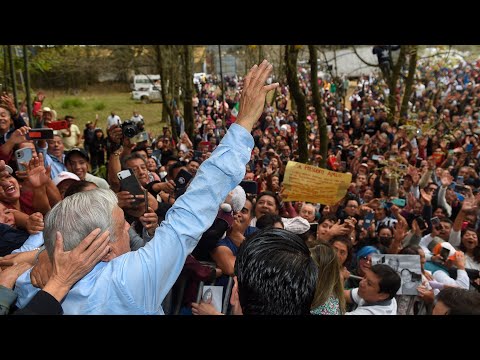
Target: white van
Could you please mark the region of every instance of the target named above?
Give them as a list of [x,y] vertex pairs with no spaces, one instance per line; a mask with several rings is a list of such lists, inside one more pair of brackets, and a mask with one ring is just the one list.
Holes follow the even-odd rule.
[[134,91],[146,91],[150,89],[154,85],[159,88],[161,88],[160,83],[160,75],[148,74],[146,75],[134,75],[133,80],[131,84],[131,89]]

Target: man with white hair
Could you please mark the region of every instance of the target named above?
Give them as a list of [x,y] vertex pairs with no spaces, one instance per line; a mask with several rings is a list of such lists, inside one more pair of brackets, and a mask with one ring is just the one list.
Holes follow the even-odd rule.
[[[219,206],[234,187],[241,181],[254,144],[250,131],[261,115],[267,93],[277,87],[279,83],[264,85],[273,67],[264,60],[259,66],[255,65],[246,77],[236,123],[232,125],[219,146],[203,164],[184,195],[177,199],[151,241],[137,251],[130,251],[128,232],[129,224],[125,221],[123,211],[118,205],[116,195],[109,190],[99,189],[74,194],[56,205],[45,218],[45,245],[50,257],[53,253],[56,232],[63,234],[65,251],[73,249],[95,228],[110,231],[110,251],[98,265],[72,288],[61,304],[66,314],[164,314],[161,303],[181,272],[186,258],[196,246],[201,236],[211,225],[215,219]],[[23,307],[38,290],[31,285],[29,271],[21,275],[15,289],[19,296],[18,306]]]

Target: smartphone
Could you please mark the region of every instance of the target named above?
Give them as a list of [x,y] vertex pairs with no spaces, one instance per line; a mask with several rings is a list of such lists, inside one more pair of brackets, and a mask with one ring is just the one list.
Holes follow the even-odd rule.
[[15,151],[15,157],[17,162],[18,170],[21,171],[25,171],[27,170],[25,166],[21,163],[26,163],[28,164],[30,160],[31,160],[33,155],[32,154],[33,152],[31,148],[23,148]]
[[464,185],[464,177],[460,175],[458,175],[456,180],[456,184],[460,185]]
[[457,183],[454,187],[454,191],[459,193],[463,193],[467,191],[468,189],[464,186]]
[[466,149],[465,151],[467,152],[471,152],[473,149],[473,144],[467,144]]
[[181,169],[178,173],[174,181],[176,185],[176,192],[178,192],[182,190],[186,187],[188,183],[193,177],[193,175],[186,170],[185,169]]
[[386,202],[384,202],[384,208],[389,209],[393,206],[393,203],[390,201]]
[[[118,179],[120,180],[121,190],[130,192],[130,194],[135,195],[144,195],[144,191],[142,188],[140,183],[131,169],[127,169],[119,172],[117,174]],[[144,200],[136,198],[132,205],[137,205],[143,202]]]
[[418,216],[415,220],[419,228],[422,232],[427,229],[427,225],[425,221],[422,216]]
[[371,159],[375,161],[379,161],[381,157],[382,156],[378,155],[374,154],[375,155],[372,155]]
[[447,261],[448,257],[449,257],[450,251],[449,249],[441,247],[443,248],[440,251],[440,257],[444,260],[442,261]]
[[145,188],[144,192],[145,206],[145,213],[148,213],[149,211],[148,193],[148,192]]
[[38,128],[34,129],[31,129],[27,132],[26,137],[27,140],[38,140],[53,139],[53,132],[54,130],[50,128]]
[[65,120],[60,120],[62,121],[57,121],[51,122],[49,123],[48,128],[50,128],[54,130],[68,129],[68,122]]
[[438,217],[434,217],[430,219],[432,226],[433,227],[437,230],[442,230],[443,228],[442,224],[441,223],[439,218]]
[[374,213],[373,212],[369,212],[365,215],[364,219],[363,228],[366,230],[368,230],[371,225],[372,221],[374,217]]
[[195,150],[194,153],[194,158],[202,158],[203,153],[201,152],[203,151]]
[[391,200],[392,204],[397,206],[400,207],[405,207],[406,203],[406,200],[404,199],[399,198],[395,198]]
[[246,194],[254,194],[256,195],[258,190],[258,186],[257,182],[249,180],[242,180],[239,185],[243,188]]
[[463,202],[465,198],[464,197],[461,193],[455,192],[455,196],[456,195],[458,200],[461,202]]
[[131,143],[138,143],[146,141],[148,141],[148,133],[146,132],[143,132],[139,133],[130,139]]
[[310,223],[310,231],[314,234],[316,234],[317,233],[318,223]]

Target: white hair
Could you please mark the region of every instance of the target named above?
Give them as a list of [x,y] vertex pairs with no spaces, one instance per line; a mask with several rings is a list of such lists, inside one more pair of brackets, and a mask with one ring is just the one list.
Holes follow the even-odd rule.
[[45,220],[44,237],[45,247],[51,259],[52,257],[56,239],[56,232],[58,231],[62,234],[64,242],[64,250],[69,251],[73,249],[91,232],[96,228],[100,228],[102,232],[108,229],[111,235],[111,242],[115,241],[116,235],[114,233],[115,225],[113,215],[113,210],[117,206],[118,200],[114,192],[110,190],[102,189],[96,189],[88,191],[80,192],[66,198],[54,206],[46,215]]

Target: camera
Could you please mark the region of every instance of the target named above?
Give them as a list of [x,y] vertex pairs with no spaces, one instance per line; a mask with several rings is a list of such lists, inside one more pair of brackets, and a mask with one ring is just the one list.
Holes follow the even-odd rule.
[[123,135],[129,138],[132,138],[140,132],[142,130],[132,121],[125,121],[121,126]]

